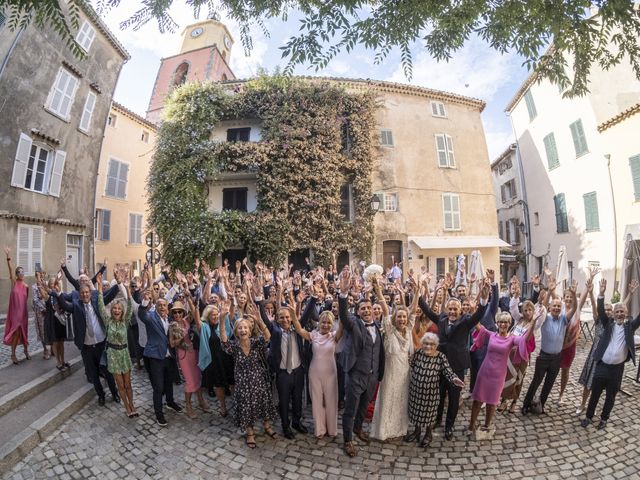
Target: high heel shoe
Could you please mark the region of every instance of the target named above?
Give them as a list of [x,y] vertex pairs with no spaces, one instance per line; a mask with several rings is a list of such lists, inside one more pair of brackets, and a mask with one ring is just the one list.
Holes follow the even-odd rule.
[[403,439],[404,442],[413,442],[419,440],[420,435],[420,431],[419,429],[415,429],[415,430],[406,434]]

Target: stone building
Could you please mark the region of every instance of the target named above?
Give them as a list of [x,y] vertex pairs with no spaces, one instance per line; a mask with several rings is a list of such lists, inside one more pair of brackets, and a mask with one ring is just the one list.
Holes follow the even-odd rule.
[[147,247],[145,243],[147,210],[146,179],[148,174],[156,139],[156,126],[120,104],[113,101],[105,129],[96,186],[95,217],[95,265],[96,271],[108,257],[109,264],[129,264],[137,274],[145,262]]
[[231,51],[234,41],[227,27],[217,20],[209,19],[186,26],[182,33],[182,45],[179,52],[175,55],[162,59],[153,89],[147,113],[147,119],[155,124],[160,120],[166,97],[174,87],[187,83],[209,80],[214,81],[224,81],[236,79],[229,66]]
[[[379,137],[378,158],[372,173],[373,188],[379,204],[379,211],[374,218],[375,239],[371,261],[390,267],[391,257],[403,261],[405,272],[410,268],[419,271],[422,266],[439,275],[456,269],[456,256],[461,253],[468,256],[474,249],[482,252],[485,268],[499,269],[499,248],[509,246],[498,237],[496,211],[485,138],[480,115],[485,105],[482,101],[455,94],[419,87],[381,81],[334,78],[315,79],[309,76],[308,81],[328,80],[353,91],[373,91],[383,104],[377,113],[377,126]],[[209,206],[214,213],[226,209],[253,211],[257,206],[255,172],[227,173],[209,187]],[[222,141],[261,141],[259,121],[239,119],[220,123],[214,130],[212,138]],[[355,260],[350,252],[343,252],[338,264]],[[242,250],[224,253],[231,260],[245,254]],[[343,189],[343,204],[351,203],[351,191]],[[240,82],[229,82],[230,89],[239,86]]]
[[[75,58],[62,39],[51,29],[40,29],[32,23],[27,27],[11,31],[0,22],[0,175],[0,244],[11,246],[15,264],[24,267],[27,277],[32,277],[37,266],[50,273],[58,271],[60,258],[66,255],[71,272],[76,275],[82,265],[93,265],[93,223],[96,177],[103,134],[115,86],[123,64],[129,59],[128,53],[89,6],[80,9],[80,28],[75,34],[76,41],[87,54],[83,59]],[[2,268],[0,275],[0,311],[6,310],[9,287],[7,270]]]
[[529,249],[529,236],[528,216],[526,212],[527,205],[525,199],[524,185],[520,160],[516,144],[511,144],[491,163],[492,179],[494,192],[496,197],[496,206],[498,217],[498,227],[499,237],[510,245],[500,249],[500,275],[503,283],[507,283],[510,278],[515,275],[523,282],[527,280],[527,268],[526,259]]

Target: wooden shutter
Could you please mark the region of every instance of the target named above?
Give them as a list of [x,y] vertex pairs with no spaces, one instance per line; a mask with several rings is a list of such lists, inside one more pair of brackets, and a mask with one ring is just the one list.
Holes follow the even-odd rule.
[[516,188],[515,180],[513,179],[509,181],[510,185],[510,189],[511,199],[516,198],[517,195]]
[[446,143],[448,162],[448,166],[452,168],[455,168],[456,164],[454,155],[452,137],[448,135],[446,135]]
[[587,231],[595,231],[599,230],[599,217],[597,201],[597,192],[591,192],[583,195],[583,199],[585,212],[585,226]]
[[53,166],[51,172],[50,184],[48,193],[53,196],[58,197],[60,196],[61,186],[66,158],[66,152],[58,150],[56,150],[53,155],[54,159]]
[[537,115],[537,113],[534,101],[530,90],[528,90],[525,95],[524,97],[528,112],[530,121],[534,119]]
[[453,222],[451,212],[452,209],[451,204],[451,198],[450,194],[443,194],[443,205],[444,227],[447,230],[451,230],[453,227]]
[[106,240],[106,241],[110,240],[110,210],[102,210],[101,227],[101,240]]
[[505,234],[506,240],[508,243],[512,243],[511,234],[511,222],[512,221],[508,220],[506,221],[505,222],[505,226],[506,230]]
[[446,114],[445,108],[443,103],[439,103],[438,105],[439,115],[445,118]]
[[108,196],[116,197],[119,164],[116,160],[110,159],[109,166],[107,174],[107,180],[105,190],[105,194]]
[[499,221],[499,237],[500,239],[504,239],[503,232],[503,222],[501,221]]
[[30,228],[25,225],[18,225],[17,236],[17,266],[22,267],[25,271],[25,273],[31,273],[29,268],[30,262],[30,255],[29,248],[31,243],[30,236]]
[[21,132],[18,144],[14,164],[11,182],[11,185],[24,188],[29,157],[32,145],[32,141],[30,137],[22,133]]
[[448,165],[448,159],[446,143],[445,134],[437,134],[435,136],[437,152],[438,162],[439,167],[444,167],[445,169]]
[[631,172],[632,183],[634,191],[635,199],[636,201],[640,201],[640,154],[634,156],[629,159],[629,163]]
[[559,166],[559,160],[555,140],[554,134],[552,132],[543,138],[547,159],[548,169],[551,170]]
[[432,113],[433,116],[438,116],[438,107],[437,103],[432,101],[431,103]]
[[556,219],[557,233],[564,233],[568,232],[568,225],[566,205],[565,201],[565,197],[563,193],[561,193],[554,196],[554,202]]
[[42,266],[42,251],[43,235],[43,231],[42,227],[34,227],[36,226],[30,228],[31,238],[30,248],[31,254],[30,264],[29,266],[30,272],[33,272],[36,263],[40,263]]
[[501,185],[501,197],[502,203],[506,203],[506,184],[502,184],[504,185]]
[[79,126],[81,131],[88,132],[92,116],[96,101],[96,96],[93,92],[89,92],[84,107],[83,112]]
[[576,157],[580,156],[588,151],[586,140],[581,120],[576,120],[578,121],[572,123],[570,126]]
[[116,196],[122,199],[126,198],[126,189],[128,178],[128,172],[129,166],[125,163],[118,162],[119,164],[119,169],[117,187]]
[[455,194],[451,198],[452,212],[453,228],[458,231],[461,227],[460,213],[459,196]]

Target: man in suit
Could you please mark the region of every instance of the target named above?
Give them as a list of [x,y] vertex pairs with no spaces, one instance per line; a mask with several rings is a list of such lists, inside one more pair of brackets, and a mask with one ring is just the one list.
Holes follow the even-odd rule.
[[614,405],[616,395],[620,388],[626,362],[631,359],[635,366],[635,354],[634,333],[640,326],[640,315],[632,321],[627,320],[627,309],[625,303],[616,303],[613,310],[613,319],[607,316],[604,309],[604,296],[606,289],[606,280],[602,279],[600,283],[600,292],[597,302],[598,317],[603,327],[603,333],[595,352],[594,357],[596,368],[593,380],[592,390],[585,417],[581,422],[582,427],[586,427],[591,423],[602,392],[606,392],[605,400],[597,430],[605,429],[611,411]]
[[[303,434],[309,433],[302,421],[302,395],[304,390],[306,365],[305,359],[304,340],[292,328],[292,315],[295,315],[295,310],[287,307],[280,307],[276,315],[277,323],[267,320],[265,323],[271,334],[268,362],[272,370],[276,375],[276,384],[279,400],[279,410],[284,436],[288,439],[295,439],[292,428]],[[304,328],[316,305],[317,297],[312,296],[309,301],[301,318],[301,324]]]
[[175,371],[175,361],[169,348],[168,330],[170,321],[168,303],[165,299],[161,298],[156,301],[155,311],[150,311],[152,293],[146,290],[138,310],[138,318],[146,326],[147,340],[144,350],[145,359],[149,359],[149,368],[153,394],[153,405],[158,425],[163,426],[168,425],[163,413],[162,397],[165,396],[167,407],[178,413],[182,412],[182,407],[174,401],[173,392],[173,382]]
[[349,291],[350,274],[346,266],[340,276],[339,317],[345,332],[345,342],[342,354],[343,369],[346,373],[345,392],[345,403],[342,421],[345,454],[353,458],[357,452],[352,440],[353,432],[364,442],[368,443],[369,439],[366,433],[362,431],[362,426],[368,405],[372,398],[377,383],[382,380],[384,373],[385,357],[381,334],[378,325],[373,321],[371,300],[361,299],[357,304],[357,317],[349,313],[347,295]]
[[[56,296],[61,307],[66,311],[72,314],[74,333],[74,342],[81,353],[87,378],[93,385],[98,397],[98,402],[100,406],[105,406],[105,393],[100,378],[100,374],[105,377],[110,391],[115,402],[120,402],[114,379],[105,366],[101,366],[100,362],[106,343],[106,330],[104,322],[99,313],[98,304],[98,292],[92,289],[88,283],[82,283],[79,287],[79,291],[74,291],[69,294],[59,293],[53,291],[49,293]],[[114,300],[119,291],[122,278],[117,273],[117,284],[108,289],[103,296],[105,305]],[[97,281],[102,281],[102,274],[97,274]]]
[[[452,297],[447,301],[445,311],[439,316],[431,310],[424,298],[419,299],[420,308],[433,322],[438,324],[439,332],[439,350],[444,353],[455,375],[464,381],[465,370],[470,367],[470,359],[468,343],[468,337],[470,332],[481,320],[486,310],[490,288],[490,282],[488,274],[480,289],[480,303],[473,315],[462,314],[462,306],[459,299]],[[448,397],[448,403],[445,427],[445,438],[450,441],[453,437],[453,431],[456,418],[458,413],[461,388],[442,378],[440,384],[440,401],[437,414],[436,425],[440,425],[444,409],[445,391]]]

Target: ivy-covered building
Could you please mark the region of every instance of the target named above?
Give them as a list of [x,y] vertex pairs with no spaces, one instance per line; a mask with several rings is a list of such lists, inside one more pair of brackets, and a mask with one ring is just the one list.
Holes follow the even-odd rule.
[[[235,259],[248,255],[276,263],[287,259],[298,263],[309,254],[323,264],[335,253],[339,264],[364,259],[389,266],[393,256],[418,271],[423,265],[440,274],[455,268],[455,255],[481,250],[486,268],[499,267],[499,247],[506,245],[498,238],[495,204],[486,144],[480,116],[484,102],[449,93],[395,83],[349,79],[261,77],[255,80],[186,86],[175,92],[169,103],[150,180],[152,219],[163,239],[174,237],[176,242],[165,244],[166,254],[178,264],[197,256]],[[175,207],[169,215],[166,209],[180,201],[187,216],[175,221]],[[180,156],[180,180],[169,174]]]

